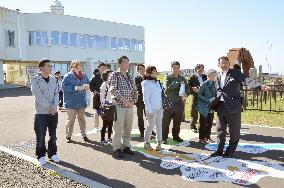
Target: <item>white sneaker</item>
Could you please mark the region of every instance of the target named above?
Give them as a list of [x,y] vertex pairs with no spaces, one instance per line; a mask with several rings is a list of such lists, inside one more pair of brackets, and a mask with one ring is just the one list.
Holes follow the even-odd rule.
[[39,160],[40,166],[42,166],[46,165],[46,162],[45,157],[41,157]]
[[57,155],[53,155],[51,158],[52,161],[56,163],[59,163],[60,161],[59,157]]

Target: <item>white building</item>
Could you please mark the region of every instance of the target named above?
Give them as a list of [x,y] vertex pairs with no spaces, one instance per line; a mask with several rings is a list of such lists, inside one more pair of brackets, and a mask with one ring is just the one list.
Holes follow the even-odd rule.
[[23,13],[5,8],[0,6],[0,84],[6,83],[24,85],[29,75],[38,70],[37,65],[38,61],[43,58],[50,59],[54,65],[53,72],[60,70],[63,74],[68,72],[70,60],[78,59],[84,64],[84,71],[91,79],[93,70],[95,69],[98,62],[105,62],[110,69],[116,70],[116,61],[120,56],[125,55],[129,57],[130,61],[130,74],[135,75],[136,65],[144,63],[144,54],[145,50],[144,43],[144,28],[140,26],[136,26],[93,19],[64,15],[64,6],[57,0],[51,5],[51,12],[43,13]]

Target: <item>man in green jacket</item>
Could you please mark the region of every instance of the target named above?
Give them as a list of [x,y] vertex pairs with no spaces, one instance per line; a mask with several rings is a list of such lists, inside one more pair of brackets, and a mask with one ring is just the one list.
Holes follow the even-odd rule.
[[[176,61],[175,61],[171,63],[171,70],[172,74],[168,76],[167,77],[165,82],[164,85],[167,96],[172,102],[173,104],[172,108],[164,110],[163,118],[162,137],[162,142],[163,144],[167,144],[167,140],[168,136],[170,123],[173,118],[173,122],[172,135],[174,140],[178,142],[182,142],[183,140],[179,137],[181,121],[182,121],[183,111],[183,107],[182,109],[184,98],[186,98],[189,94],[189,88],[186,80],[185,77],[181,76],[180,73],[180,63]],[[180,90],[181,86],[185,88],[183,96],[181,96]]]

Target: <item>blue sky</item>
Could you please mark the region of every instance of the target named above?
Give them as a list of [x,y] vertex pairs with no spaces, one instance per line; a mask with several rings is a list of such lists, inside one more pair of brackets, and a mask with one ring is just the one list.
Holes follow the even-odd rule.
[[[145,59],[147,65],[152,64],[157,65],[159,70],[168,70],[170,67],[170,62],[174,60],[180,61],[183,68],[193,68],[197,63],[201,63],[205,64],[206,68],[216,68],[218,57],[226,54],[230,48],[244,47],[250,50],[255,62],[256,67],[262,63],[264,71],[268,71],[268,67],[265,61],[267,47],[266,43],[267,37],[271,37],[273,45],[271,53],[272,61],[272,72],[277,72],[284,73],[284,61],[282,56],[284,49],[284,1],[274,0],[200,0],[122,0],[61,0],[65,8],[65,14],[125,23],[144,26],[145,30],[145,40],[146,46]],[[23,12],[48,12],[52,0],[0,0],[0,5],[9,8],[14,9],[18,8]]]

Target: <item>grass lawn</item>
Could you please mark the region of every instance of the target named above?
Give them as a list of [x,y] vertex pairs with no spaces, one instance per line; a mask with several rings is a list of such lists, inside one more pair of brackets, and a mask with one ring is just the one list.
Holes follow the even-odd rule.
[[[283,127],[284,129],[284,112],[280,113],[264,111],[250,110],[246,110],[246,111],[242,113],[242,122],[243,124],[262,125],[274,127]],[[187,99],[187,101],[185,111],[186,119],[190,119],[190,107],[191,99],[190,95]],[[277,106],[281,106],[283,110],[284,104],[284,98],[283,98],[279,100]],[[160,74],[159,76],[158,74],[158,79],[162,81],[160,82],[163,82],[165,78],[165,76]],[[264,108],[265,110],[265,105]]]
[[[244,112],[242,112],[242,122],[243,124],[262,125],[274,127],[283,127],[284,129],[284,112],[280,113],[264,111],[251,110],[247,110]],[[191,97],[188,97],[186,105],[186,118],[189,119],[190,119],[190,109]],[[284,106],[284,99],[282,99],[281,104],[283,104]]]

